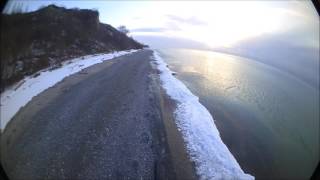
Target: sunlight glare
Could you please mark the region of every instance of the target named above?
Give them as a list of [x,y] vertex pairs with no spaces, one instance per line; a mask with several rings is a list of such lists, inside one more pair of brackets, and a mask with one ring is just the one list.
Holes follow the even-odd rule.
[[[131,21],[130,28],[145,26],[166,29],[160,32],[152,32],[152,34],[165,35],[171,37],[177,37],[191,39],[196,41],[203,42],[211,47],[220,46],[231,46],[235,43],[242,40],[258,36],[267,33],[272,33],[283,29],[282,25],[286,22],[288,14],[292,16],[299,16],[299,13],[291,12],[284,8],[268,6],[263,2],[251,1],[210,1],[190,2],[188,1],[183,3],[160,1],[150,3],[143,14],[150,14],[150,16],[144,16],[137,21]],[[173,15],[185,21],[179,21],[172,19],[168,19],[168,15]],[[192,18],[203,23],[199,25],[191,21]],[[180,28],[177,29],[169,29],[173,25]]]

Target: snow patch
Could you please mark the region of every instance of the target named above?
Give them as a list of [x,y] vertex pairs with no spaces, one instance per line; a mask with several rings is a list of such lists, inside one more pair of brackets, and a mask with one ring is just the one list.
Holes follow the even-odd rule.
[[200,103],[198,97],[192,94],[188,88],[180,81],[173,76],[171,71],[167,68],[167,65],[159,55],[158,52],[154,51],[154,59],[160,72],[160,77],[161,83],[167,94],[170,97],[177,102],[177,108],[175,111],[175,119],[178,128],[181,132],[187,148],[188,153],[190,156],[191,160],[195,162],[197,174],[199,175],[200,179],[242,179],[240,180],[254,179],[254,177],[244,172],[236,160],[221,139],[219,132],[215,125],[213,118],[206,108]]
[[138,51],[139,50],[129,50],[125,51],[121,51],[112,53],[108,53],[89,55],[69,60],[62,63],[62,67],[50,71],[49,68],[41,71],[35,74],[41,73],[35,77],[32,75],[25,78],[12,87],[8,88],[1,95],[0,114],[1,126],[0,128],[2,132],[7,124],[11,119],[19,110],[20,108],[24,106],[35,96],[39,94],[48,88],[53,86],[57,83],[62,80],[66,77],[76,73],[88,67],[101,62],[112,59],[116,57],[131,53]]

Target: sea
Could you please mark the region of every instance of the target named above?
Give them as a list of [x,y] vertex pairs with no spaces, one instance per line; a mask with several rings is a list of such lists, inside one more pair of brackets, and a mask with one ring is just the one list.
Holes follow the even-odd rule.
[[170,70],[175,72],[175,77],[185,84],[190,91],[199,98],[200,103],[205,106],[212,116],[222,139],[243,170],[259,179],[263,178],[284,179],[308,179],[312,174],[319,160],[319,89],[307,83],[285,71],[256,60],[219,52],[201,50],[181,49],[158,49],[159,54],[168,65]]

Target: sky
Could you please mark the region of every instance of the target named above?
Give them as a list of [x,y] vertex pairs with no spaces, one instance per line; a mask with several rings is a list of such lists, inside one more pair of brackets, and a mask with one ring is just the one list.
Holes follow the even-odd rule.
[[151,39],[168,38],[189,40],[189,42],[201,43],[209,48],[220,47],[231,47],[235,44],[241,41],[266,35],[284,33],[296,33],[298,39],[290,43],[303,43],[303,45],[313,47],[319,47],[319,18],[315,9],[310,1],[207,1],[106,1],[86,1],[80,0],[76,1],[66,0],[68,1],[30,0],[13,0],[9,3],[21,2],[28,11],[33,11],[44,5],[53,4],[64,6],[68,8],[79,7],[77,8],[96,9],[101,13],[99,17],[101,22],[110,24],[115,27],[124,25],[131,31],[130,35],[142,39],[148,39],[147,37],[153,37]]
[[102,23],[106,23],[116,27],[124,24],[130,31],[129,36],[155,49],[174,48],[184,48],[215,51],[226,53],[249,58],[288,72],[306,82],[314,87],[319,88],[319,50],[319,33],[319,16],[311,1],[303,0],[256,0],[242,0],[234,1],[230,0],[222,1],[218,0],[204,1],[164,1],[158,0],[148,1],[146,0],[132,1],[75,0],[11,0],[8,7],[16,3],[22,4],[25,11],[35,11],[41,7],[53,4],[67,8],[94,9],[99,11],[99,18]]

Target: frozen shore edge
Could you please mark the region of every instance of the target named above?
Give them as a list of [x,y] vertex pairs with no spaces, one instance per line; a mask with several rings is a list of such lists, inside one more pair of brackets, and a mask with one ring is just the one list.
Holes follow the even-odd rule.
[[195,164],[197,173],[201,179],[236,179],[247,180],[255,179],[252,175],[244,173],[240,166],[236,160],[221,139],[219,132],[215,125],[212,117],[208,110],[200,103],[198,97],[192,94],[188,88],[180,81],[172,75],[172,71],[167,66],[167,65],[160,56],[159,53],[153,50],[153,54],[155,62],[160,73],[160,79],[162,87],[164,88],[168,96],[177,102],[177,108],[174,115],[177,126],[182,135],[185,142],[187,151],[191,159]]
[[49,68],[39,71],[39,75],[35,77],[33,75],[26,77],[22,80],[11,87],[7,88],[4,92],[1,93],[0,118],[0,131],[3,132],[6,126],[18,111],[30,101],[31,101],[34,96],[36,96],[45,90],[53,86],[62,80],[66,77],[76,73],[90,66],[124,55],[132,53],[138,51],[133,49],[131,50],[119,51],[112,53],[104,53],[89,55],[84,56],[68,60],[63,62],[61,67],[50,71]]

